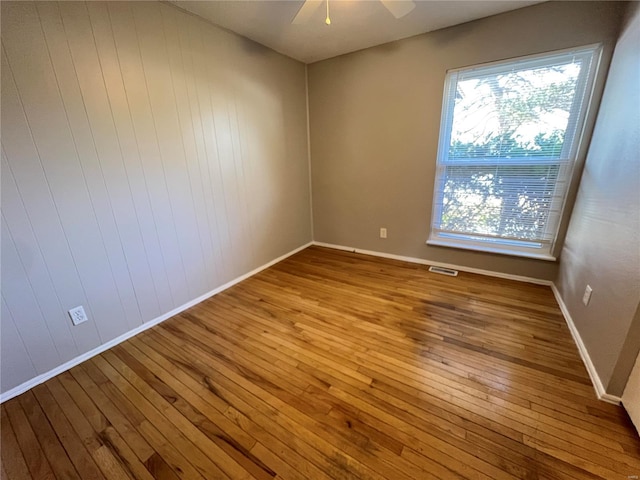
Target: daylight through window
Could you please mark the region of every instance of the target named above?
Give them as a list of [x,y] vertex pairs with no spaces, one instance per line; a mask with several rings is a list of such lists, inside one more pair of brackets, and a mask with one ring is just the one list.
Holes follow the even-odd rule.
[[446,77],[437,166],[431,233],[428,243],[550,259],[573,166],[601,48],[596,46],[529,57],[448,72]]

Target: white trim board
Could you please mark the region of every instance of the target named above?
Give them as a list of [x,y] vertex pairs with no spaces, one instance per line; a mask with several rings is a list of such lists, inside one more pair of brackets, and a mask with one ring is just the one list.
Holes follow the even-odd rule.
[[19,395],[65,371],[93,357],[158,324],[252,276],[269,267],[313,245],[340,250],[415,263],[456,269],[462,271],[496,277],[550,286],[556,299],[591,379],[598,398],[609,403],[620,405],[621,401],[620,397],[608,394],[605,390],[566,306],[553,282],[534,278],[507,274],[437,262],[433,262],[422,259],[360,249],[313,241],[299,247],[247,273],[220,286],[213,290],[131,330],[49,371],[35,377],[0,395],[0,404]]
[[610,403],[617,405],[621,405],[621,398],[607,393],[606,392],[601,380],[590,357],[587,349],[572,318],[570,313],[555,284],[551,283],[551,288],[573,338],[594,387],[598,399]]
[[312,245],[313,242],[309,242],[259,267],[224,284],[166,313],[147,322],[87,352],[80,355],[49,371],[39,375],[1,394],[0,395],[0,404],[23,393],[40,384],[105,351],[144,331],[219,293],[248,278],[301,251]]
[[424,259],[368,250],[314,241],[312,245],[367,255],[409,262],[419,264],[446,268],[493,277],[507,279],[529,283],[548,286],[552,286],[552,281],[517,275],[509,274],[487,270],[428,260]]
[[431,265],[441,267],[454,269],[466,272],[542,285],[550,286],[580,354],[582,360],[587,370],[595,390],[598,399],[612,404],[621,405],[621,398],[607,393],[606,392],[603,385],[570,314],[555,285],[552,281],[523,276],[514,275],[438,262],[434,262],[423,259],[367,250],[332,244],[314,241],[313,245],[367,255],[398,260],[425,265]]

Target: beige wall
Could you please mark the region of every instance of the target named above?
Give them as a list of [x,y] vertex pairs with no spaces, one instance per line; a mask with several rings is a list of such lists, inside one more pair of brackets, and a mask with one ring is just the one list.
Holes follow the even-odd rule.
[[639,354],[632,369],[622,396],[622,402],[625,407],[639,434],[640,434],[640,356]]
[[[560,264],[560,270],[557,285],[607,393],[620,396],[640,348],[640,54],[640,7],[633,1],[614,54],[606,86]],[[593,296],[587,308],[581,302],[586,284],[593,286]]]
[[[305,65],[209,24],[168,5],[157,3],[2,2],[2,355],[1,388],[3,392],[175,308],[311,240],[306,122]],[[76,305],[84,305],[91,321],[74,328],[65,312]]]
[[[317,241],[550,280],[556,278],[557,263],[496,255],[424,245],[429,232],[439,128],[445,73],[449,69],[508,58],[600,42],[604,43],[605,51],[596,89],[596,106],[620,22],[621,6],[611,2],[549,2],[312,64],[308,67],[309,87],[314,235]],[[379,227],[388,228],[388,239],[379,239]],[[596,109],[592,110],[589,124],[593,124]]]

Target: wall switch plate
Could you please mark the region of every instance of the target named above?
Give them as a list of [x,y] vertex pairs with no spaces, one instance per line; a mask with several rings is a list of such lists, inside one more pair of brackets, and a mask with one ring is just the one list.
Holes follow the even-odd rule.
[[585,306],[588,306],[592,293],[593,290],[592,289],[589,285],[587,285],[583,296],[582,301]]
[[88,318],[84,309],[83,306],[78,306],[68,311],[70,317],[74,325],[78,325],[87,321]]
[[387,229],[385,228],[380,228],[380,238],[386,239],[387,237]]

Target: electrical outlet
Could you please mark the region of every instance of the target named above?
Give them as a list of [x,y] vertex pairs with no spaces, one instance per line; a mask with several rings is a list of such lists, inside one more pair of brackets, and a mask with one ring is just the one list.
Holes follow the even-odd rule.
[[83,306],[78,306],[68,311],[70,317],[74,325],[78,325],[87,321],[88,318],[84,309]]
[[380,228],[380,238],[386,239],[387,237],[387,229],[385,228]]
[[592,289],[589,285],[587,285],[583,296],[582,301],[585,306],[588,306],[592,293],[593,290]]

